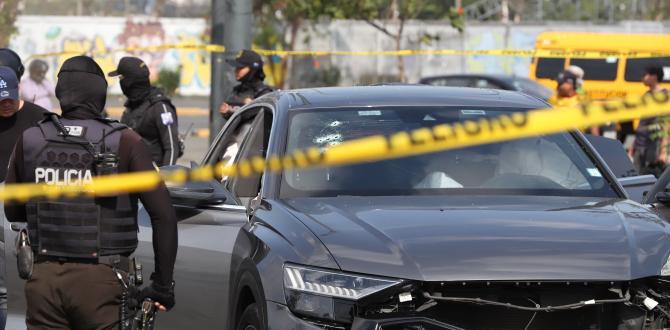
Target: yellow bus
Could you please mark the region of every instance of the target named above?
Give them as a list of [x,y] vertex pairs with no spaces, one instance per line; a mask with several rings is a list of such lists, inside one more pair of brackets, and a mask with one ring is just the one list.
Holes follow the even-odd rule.
[[[646,90],[641,81],[645,67],[652,65],[661,65],[665,72],[664,81],[670,81],[670,57],[638,58],[615,57],[600,59],[558,58],[533,58],[529,72],[530,78],[553,90],[557,89],[555,79],[559,73],[572,64],[581,67],[585,72],[583,88],[591,99],[621,98],[631,95],[642,95]],[[602,51],[625,52],[633,51],[646,52],[670,52],[670,34],[620,34],[598,33],[558,32],[543,32],[536,39],[536,49],[577,51]]]

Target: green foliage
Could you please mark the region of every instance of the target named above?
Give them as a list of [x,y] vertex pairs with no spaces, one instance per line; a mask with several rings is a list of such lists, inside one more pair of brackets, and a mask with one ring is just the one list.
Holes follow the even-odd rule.
[[10,39],[13,34],[17,32],[17,27],[16,29],[15,23],[18,12],[18,5],[21,0],[0,0],[0,47],[8,47]]
[[357,0],[353,1],[341,0],[334,0],[329,2],[331,7],[329,12],[325,12],[327,16],[335,18],[373,20],[381,20],[397,18],[401,20],[417,19],[424,20],[434,20],[451,19],[450,13],[452,9],[453,2],[441,0],[398,0],[394,1],[384,0]]
[[156,85],[164,90],[168,96],[174,96],[180,84],[181,76],[181,68],[173,70],[162,68],[159,72],[157,82],[156,80]]

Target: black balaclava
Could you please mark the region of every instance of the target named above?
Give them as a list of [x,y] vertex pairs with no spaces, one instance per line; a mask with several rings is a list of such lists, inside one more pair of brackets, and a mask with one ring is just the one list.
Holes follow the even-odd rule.
[[87,119],[102,118],[101,114],[105,107],[107,90],[107,82],[104,73],[98,65],[92,58],[85,56],[78,56],[67,59],[63,64],[58,74],[58,80],[55,90],[56,96],[59,100],[62,111],[62,117],[69,119]]
[[132,106],[141,104],[145,100],[149,94],[151,90],[151,86],[149,78],[147,75],[139,74],[124,74],[120,82],[120,86],[123,93],[128,99],[128,103],[132,108]]
[[261,82],[265,79],[265,76],[263,68],[261,67],[258,68],[250,67],[251,70],[239,81],[243,84],[252,84],[256,83]]

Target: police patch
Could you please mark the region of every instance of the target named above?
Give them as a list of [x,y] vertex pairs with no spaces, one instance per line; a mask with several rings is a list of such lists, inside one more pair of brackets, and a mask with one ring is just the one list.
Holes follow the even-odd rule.
[[82,136],[84,132],[84,128],[81,126],[65,126],[66,129],[69,135],[78,137]]
[[167,126],[172,124],[174,122],[173,118],[172,113],[168,112],[163,112],[165,113],[161,113],[161,119],[163,124]]

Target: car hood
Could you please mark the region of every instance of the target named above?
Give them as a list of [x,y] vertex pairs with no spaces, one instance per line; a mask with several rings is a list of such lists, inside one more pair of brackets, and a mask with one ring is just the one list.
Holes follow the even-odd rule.
[[669,225],[644,206],[628,200],[584,197],[474,196],[462,197],[440,196],[399,197],[363,197],[295,198],[284,201],[296,216],[318,236],[344,271],[372,274],[426,281],[493,280],[497,281],[516,280],[628,280],[658,275],[670,252]]

